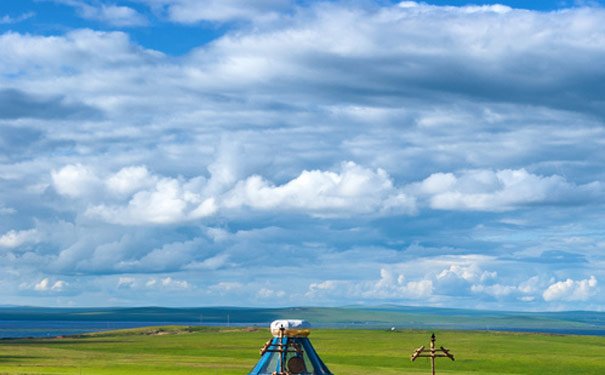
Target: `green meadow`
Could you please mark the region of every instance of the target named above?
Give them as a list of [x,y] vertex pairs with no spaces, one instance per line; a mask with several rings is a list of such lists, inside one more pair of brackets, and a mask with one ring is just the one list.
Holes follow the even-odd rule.
[[[259,358],[259,350],[270,337],[269,329],[166,326],[126,330],[76,336],[38,339],[0,339],[0,374],[85,374],[89,375],[154,374],[246,375]],[[442,357],[436,360],[437,374],[480,374],[484,375],[523,374],[540,375],[605,374],[605,337],[523,333],[436,330],[437,347],[444,346],[455,355],[456,362]],[[430,374],[429,359],[419,358],[413,364],[410,360],[411,353],[422,344],[428,347],[431,331],[415,330],[357,330],[313,329],[310,338],[318,353],[335,375],[414,374]]]

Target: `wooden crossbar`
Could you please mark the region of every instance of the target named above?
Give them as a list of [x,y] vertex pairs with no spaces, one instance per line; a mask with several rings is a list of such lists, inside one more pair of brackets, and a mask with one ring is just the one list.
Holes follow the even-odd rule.
[[445,349],[442,345],[439,349],[435,349],[435,337],[434,332],[431,337],[430,348],[427,354],[423,354],[425,346],[420,347],[413,352],[411,356],[411,361],[414,362],[418,358],[431,358],[431,371],[432,375],[435,375],[435,358],[444,357],[448,358],[454,361],[454,355],[450,353],[448,349]]

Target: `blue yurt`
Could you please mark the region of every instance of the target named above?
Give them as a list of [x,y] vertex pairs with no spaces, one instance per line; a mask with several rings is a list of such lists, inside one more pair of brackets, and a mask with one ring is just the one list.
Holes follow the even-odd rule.
[[303,320],[277,320],[271,323],[271,331],[273,338],[268,341],[261,350],[261,358],[249,374],[251,375],[333,375],[317,354],[308,338],[311,327],[309,323]]

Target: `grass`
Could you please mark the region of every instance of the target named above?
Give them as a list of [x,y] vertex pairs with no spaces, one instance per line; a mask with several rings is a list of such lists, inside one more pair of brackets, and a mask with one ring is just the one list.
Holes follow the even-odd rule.
[[[267,329],[166,326],[124,330],[60,338],[0,340],[0,374],[83,374],[90,375],[151,374],[247,375],[259,358],[258,351],[270,335]],[[455,363],[445,358],[437,359],[437,374],[473,374],[490,375],[521,374],[543,375],[605,374],[605,338],[593,336],[570,336],[520,333],[453,331],[435,331],[438,346],[444,345],[456,356]],[[392,331],[370,330],[342,330],[314,329],[310,338],[317,351],[332,372],[337,375],[373,375],[379,372],[385,375],[430,374],[429,359],[421,358],[411,363],[408,356],[420,345],[428,346],[431,331],[411,330]]]

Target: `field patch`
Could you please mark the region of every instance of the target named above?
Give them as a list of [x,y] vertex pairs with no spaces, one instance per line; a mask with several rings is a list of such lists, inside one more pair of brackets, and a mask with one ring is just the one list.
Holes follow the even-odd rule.
[[[167,375],[190,374],[213,375],[247,375],[259,358],[259,349],[271,336],[268,329],[173,326],[159,326],[54,338],[14,339],[0,340],[0,374],[54,374],[135,375],[142,374]],[[435,332],[439,344],[451,350],[456,355],[456,361],[437,360],[437,374],[465,374],[498,375],[510,374],[547,375],[605,375],[605,337],[544,334],[439,330]],[[431,372],[428,359],[422,358],[410,363],[410,354],[421,345],[428,345],[432,331],[420,330],[359,330],[313,329],[310,338],[319,355],[335,375],[374,375],[378,373],[385,375],[427,374]]]

